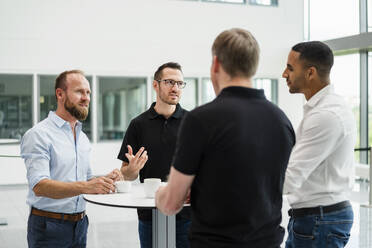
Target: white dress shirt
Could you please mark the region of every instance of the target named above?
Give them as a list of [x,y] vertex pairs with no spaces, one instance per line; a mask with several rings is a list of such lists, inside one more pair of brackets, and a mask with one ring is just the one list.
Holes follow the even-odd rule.
[[340,96],[335,94],[332,86],[328,85],[314,95],[304,106],[304,116],[296,133],[296,144],[293,149],[290,158],[286,174],[284,186],[284,192],[292,208],[302,208],[331,205],[348,199],[354,180],[354,149],[356,138],[356,125],[355,120],[351,111],[344,100]]

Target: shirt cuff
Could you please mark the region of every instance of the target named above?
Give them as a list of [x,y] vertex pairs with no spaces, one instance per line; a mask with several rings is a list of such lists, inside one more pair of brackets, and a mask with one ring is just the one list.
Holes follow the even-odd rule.
[[46,179],[51,179],[47,176],[43,175],[44,176],[39,176],[29,179],[29,186],[32,191],[33,189],[41,180]]

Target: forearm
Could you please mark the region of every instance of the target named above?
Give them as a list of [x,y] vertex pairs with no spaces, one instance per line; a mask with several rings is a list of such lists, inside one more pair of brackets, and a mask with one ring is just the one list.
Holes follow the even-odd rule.
[[87,182],[64,182],[47,179],[44,179],[34,186],[33,190],[36,196],[42,197],[46,197],[55,199],[59,199],[72,197],[85,193],[87,193]]
[[168,215],[168,216],[177,214],[182,208],[186,198],[182,200],[175,201],[174,198],[171,198],[169,187],[161,187],[158,191],[156,195],[156,205],[158,209],[166,215]]
[[162,187],[157,191],[156,196],[156,205],[158,209],[162,212],[167,215],[173,215],[179,212],[182,208],[187,198],[188,193],[194,178],[194,176],[186,175],[179,172],[172,166],[171,169],[168,183],[166,187]]

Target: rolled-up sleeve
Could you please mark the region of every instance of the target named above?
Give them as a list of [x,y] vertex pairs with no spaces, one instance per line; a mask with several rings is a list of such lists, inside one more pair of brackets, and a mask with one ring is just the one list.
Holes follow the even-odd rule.
[[21,156],[24,160],[27,172],[27,179],[29,184],[29,188],[33,189],[37,183],[44,179],[50,179],[50,159],[49,146],[47,140],[39,133],[31,129],[24,135],[22,139],[20,148]]

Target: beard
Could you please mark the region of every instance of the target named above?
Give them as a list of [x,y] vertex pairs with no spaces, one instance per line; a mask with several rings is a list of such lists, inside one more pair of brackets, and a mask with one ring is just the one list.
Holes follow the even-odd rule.
[[[172,105],[177,105],[180,99],[179,93],[178,95],[177,92],[173,91],[168,93],[168,94],[162,90],[161,86],[160,85],[159,83],[159,96],[160,100],[167,104]],[[170,94],[174,94],[178,96],[176,100],[170,99],[169,96]]]
[[64,104],[64,108],[74,117],[78,120],[80,121],[84,121],[87,117],[89,112],[89,108],[87,107],[81,107],[77,105],[72,103],[69,99],[68,96]]

